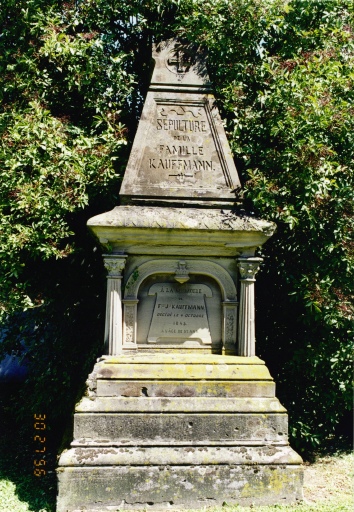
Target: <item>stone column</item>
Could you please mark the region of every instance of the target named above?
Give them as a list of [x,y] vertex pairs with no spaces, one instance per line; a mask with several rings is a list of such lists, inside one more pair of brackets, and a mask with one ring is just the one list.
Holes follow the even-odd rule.
[[258,257],[240,257],[238,260],[238,266],[240,271],[241,279],[239,310],[238,339],[238,355],[249,357],[255,355],[255,315],[254,290],[255,276],[263,259]]
[[125,266],[127,255],[119,255],[111,254],[109,255],[104,255],[104,265],[108,272],[107,279],[107,294],[106,309],[105,332],[104,340],[105,346],[105,351],[107,355],[117,355],[122,353],[122,312],[121,289],[122,272]]

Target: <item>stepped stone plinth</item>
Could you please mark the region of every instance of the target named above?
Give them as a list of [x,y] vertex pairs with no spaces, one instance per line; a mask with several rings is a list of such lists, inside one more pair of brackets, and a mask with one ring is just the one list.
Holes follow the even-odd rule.
[[59,511],[79,510],[84,502],[86,509],[92,511],[151,508],[163,509],[194,508],[231,503],[245,504],[286,503],[301,499],[302,459],[288,446],[287,431],[287,415],[274,393],[274,383],[264,363],[256,357],[247,358],[234,356],[175,354],[144,354],[105,358],[96,364],[89,383],[90,396],[83,398],[76,408],[74,423],[74,439],[71,449],[62,455],[59,476],[60,488]]

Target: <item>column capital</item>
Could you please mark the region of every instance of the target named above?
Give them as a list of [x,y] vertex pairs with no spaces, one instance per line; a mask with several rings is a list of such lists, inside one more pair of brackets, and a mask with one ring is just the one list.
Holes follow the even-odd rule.
[[115,254],[103,254],[104,261],[104,265],[108,273],[108,278],[122,278],[122,272],[125,267],[127,255]]
[[258,257],[241,257],[236,260],[238,260],[238,265],[241,277],[240,281],[246,281],[255,282],[255,276],[259,269],[260,265],[264,258]]

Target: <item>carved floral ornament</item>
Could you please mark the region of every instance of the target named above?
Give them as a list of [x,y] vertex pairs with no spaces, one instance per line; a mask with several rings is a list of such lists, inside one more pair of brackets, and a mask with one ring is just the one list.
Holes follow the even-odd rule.
[[178,262],[174,278],[178,282],[182,284],[183,283],[187,282],[189,279],[189,275],[186,263],[184,260],[183,260],[178,261]]
[[254,257],[252,258],[238,258],[238,265],[241,277],[241,281],[255,281],[255,276],[259,269],[260,265],[264,258]]
[[122,272],[125,266],[126,260],[126,256],[120,255],[104,255],[104,263],[105,267],[108,272],[108,278],[121,278],[122,276]]

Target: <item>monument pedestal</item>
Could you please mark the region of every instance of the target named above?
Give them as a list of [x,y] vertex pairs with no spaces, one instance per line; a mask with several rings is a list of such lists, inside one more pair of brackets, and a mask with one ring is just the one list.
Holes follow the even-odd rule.
[[60,461],[58,512],[79,510],[102,511],[107,510],[197,508],[226,504],[260,504],[289,503],[302,499],[302,459],[289,447],[287,437],[287,414],[274,395],[274,383],[264,363],[256,357],[182,354],[144,354],[105,358],[96,364],[89,383],[90,396],[82,399],[76,409],[74,421],[74,441],[71,449],[63,454]]
[[209,83],[203,60],[194,52],[186,54],[171,41],[157,47],[154,55],[156,65],[120,193],[122,205],[89,220],[88,225],[106,251],[104,261],[108,274],[105,338],[105,354],[96,365],[88,381],[87,395],[75,409],[73,446],[61,456],[58,469],[59,485],[58,512],[146,509],[200,508],[226,503],[253,504],[289,503],[302,499],[302,460],[288,445],[287,413],[275,396],[274,383],[264,363],[255,356],[255,321],[254,294],[255,276],[262,260],[255,252],[276,230],[273,223],[237,213],[235,202],[240,183]]

